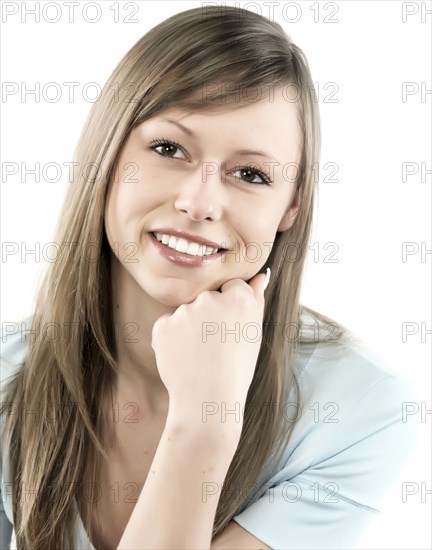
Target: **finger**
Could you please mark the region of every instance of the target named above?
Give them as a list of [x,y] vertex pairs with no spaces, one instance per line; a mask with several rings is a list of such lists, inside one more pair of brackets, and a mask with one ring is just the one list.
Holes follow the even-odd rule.
[[267,268],[266,272],[257,274],[251,279],[247,281],[237,278],[226,281],[218,290],[221,292],[226,292],[230,288],[235,285],[239,285],[244,286],[254,293],[255,298],[264,304],[264,291],[267,287],[269,282],[271,273],[269,268]]
[[265,273],[259,273],[252,278],[248,283],[251,288],[252,288],[257,299],[264,302],[264,291],[267,286],[270,279],[271,271],[268,267]]
[[235,278],[227,280],[225,283],[223,283],[219,290],[221,291],[219,292],[225,292],[229,289],[234,286],[241,286],[250,291],[249,287],[248,282],[240,278]]

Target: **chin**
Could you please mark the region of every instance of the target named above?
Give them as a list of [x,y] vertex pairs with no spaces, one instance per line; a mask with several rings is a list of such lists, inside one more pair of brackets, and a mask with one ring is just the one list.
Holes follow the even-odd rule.
[[205,289],[198,290],[194,288],[188,290],[177,288],[173,288],[173,286],[168,284],[166,290],[158,287],[155,292],[144,291],[154,300],[168,307],[176,308],[183,304],[191,303],[195,300],[199,293]]
[[175,309],[184,304],[192,303],[195,300],[196,296],[194,296],[189,299],[187,299],[179,297],[173,295],[173,296],[164,297],[155,296],[154,299],[158,301],[160,303],[168,307],[174,308]]

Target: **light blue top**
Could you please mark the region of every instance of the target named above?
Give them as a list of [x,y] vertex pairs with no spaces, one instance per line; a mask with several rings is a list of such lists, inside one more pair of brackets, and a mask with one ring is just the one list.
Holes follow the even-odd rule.
[[[298,414],[289,443],[286,448],[276,474],[258,485],[257,494],[233,520],[273,549],[342,549],[354,548],[371,520],[379,513],[382,501],[419,443],[420,432],[413,423],[403,422],[402,403],[419,401],[412,383],[365,346],[360,340],[354,339],[345,344],[314,343],[314,333],[302,330],[302,337],[310,342],[302,344],[296,357],[301,393],[304,405]],[[29,336],[25,336],[26,325],[16,324],[15,329],[1,335],[1,402],[3,402],[7,382],[23,365]],[[12,473],[8,458],[0,437],[1,482],[0,487],[0,549],[15,548],[11,500],[12,488]],[[76,514],[76,549],[93,549],[83,525],[74,499]],[[285,418],[292,423],[295,418],[297,409],[291,404],[286,410]],[[301,318],[303,326],[312,325],[313,320],[304,312]],[[5,419],[1,419],[0,427],[4,425]]]

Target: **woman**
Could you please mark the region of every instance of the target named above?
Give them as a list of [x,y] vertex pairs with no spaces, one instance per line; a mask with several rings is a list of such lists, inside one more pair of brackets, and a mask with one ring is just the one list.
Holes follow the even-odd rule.
[[2,542],[17,548],[347,548],[358,540],[405,461],[414,436],[400,418],[401,403],[413,398],[405,381],[376,358],[345,328],[299,303],[301,283],[309,243],[316,194],[312,168],[319,159],[319,119],[307,60],[278,24],[238,8],[189,9],[160,23],[140,39],[113,72],[91,112],[76,152],[80,172],[68,191],[55,236],[61,250],[39,290],[33,317],[3,332],[2,367]]

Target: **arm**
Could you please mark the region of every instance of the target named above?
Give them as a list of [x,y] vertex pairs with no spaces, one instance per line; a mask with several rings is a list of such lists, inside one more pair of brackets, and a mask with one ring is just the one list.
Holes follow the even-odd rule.
[[[202,328],[209,318],[217,325],[233,322],[244,324],[253,320],[257,323],[262,323],[264,307],[264,274],[258,274],[248,283],[240,279],[232,279],[222,285],[221,292],[203,291],[191,304],[183,304],[172,314],[162,315],[153,325],[151,345],[155,353],[159,374],[169,394],[169,408],[165,427],[144,486],[118,546],[118,550],[143,548],[210,549],[214,520],[222,486],[240,439],[242,423],[220,421],[215,415],[207,422],[202,422],[202,402],[245,403],[248,390],[253,377],[261,342],[226,342],[219,338],[203,339]],[[215,497],[203,495],[204,483],[209,483],[217,489]]]
[[[147,479],[119,544],[118,550],[128,550],[146,548],[209,549],[216,510],[222,486],[238,444],[238,425],[234,429],[227,424],[211,426],[185,420],[173,420],[181,417],[170,409],[165,428],[151,466]],[[205,481],[220,489],[215,495],[204,498],[203,491]]]
[[210,550],[272,550],[269,546],[242,527],[235,522],[231,520],[228,524],[225,529],[214,538],[211,545]]

